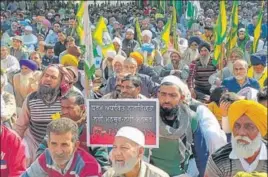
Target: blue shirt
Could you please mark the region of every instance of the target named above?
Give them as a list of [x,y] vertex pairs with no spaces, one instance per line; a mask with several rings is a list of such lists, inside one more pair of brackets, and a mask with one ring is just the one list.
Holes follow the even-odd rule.
[[246,87],[249,87],[259,90],[260,88],[258,81],[254,79],[250,78],[246,78],[246,79],[245,83],[241,86],[239,84],[235,78],[235,77],[231,76],[233,77],[229,77],[223,80],[222,85],[227,88],[229,92],[232,92],[237,93],[242,89]]

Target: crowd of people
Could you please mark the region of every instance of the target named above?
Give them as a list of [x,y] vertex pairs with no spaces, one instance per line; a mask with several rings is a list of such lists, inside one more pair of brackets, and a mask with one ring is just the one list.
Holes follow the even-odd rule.
[[[115,50],[107,50],[105,55],[97,52],[102,61],[91,59],[97,67],[92,82],[86,82],[85,56],[77,28],[78,22],[76,14],[80,5],[71,1],[13,1],[1,1],[1,159],[1,176],[6,177],[58,177],[63,176],[98,177],[222,177],[267,176],[268,167],[267,158],[267,40],[267,1],[264,6],[260,38],[255,54],[250,51],[254,38],[254,30],[257,24],[261,1],[240,1],[238,6],[239,18],[236,46],[223,54],[222,66],[213,64],[215,37],[213,29],[219,13],[219,3],[215,1],[200,1],[198,15],[190,27],[186,13],[187,1],[182,1],[181,12],[177,13],[176,31],[171,32],[167,50],[163,50],[162,34],[174,8],[172,3],[167,2],[164,11],[156,4],[145,3],[141,6],[140,2],[93,3],[88,6],[92,33],[97,28],[99,19],[103,17],[108,29],[103,34],[103,42],[111,41]],[[145,135],[137,127],[125,126],[117,131],[112,148],[92,146],[87,146],[87,111],[86,98],[97,99],[147,99],[156,98],[159,102],[159,148],[145,148]],[[228,19],[232,8],[232,1],[228,1],[226,7]],[[140,26],[141,40],[136,27],[136,18]],[[173,32],[177,33],[178,39],[174,38]]]

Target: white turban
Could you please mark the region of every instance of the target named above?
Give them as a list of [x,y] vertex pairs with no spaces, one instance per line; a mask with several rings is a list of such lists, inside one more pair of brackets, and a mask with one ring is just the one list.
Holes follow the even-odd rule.
[[107,58],[114,58],[116,56],[116,52],[113,50],[108,50],[107,53]]
[[152,38],[152,32],[149,30],[146,30],[142,31],[142,36],[146,36],[145,35],[149,37],[150,38]]
[[121,39],[117,37],[115,37],[112,42],[114,43],[115,42],[119,44],[121,48],[122,44]]
[[126,32],[132,32],[130,33],[134,34],[134,30],[130,28],[129,29],[128,28]]
[[123,66],[123,63],[125,59],[125,57],[121,55],[116,55],[113,60],[112,63],[112,65],[113,67],[115,63],[118,62],[120,62]]

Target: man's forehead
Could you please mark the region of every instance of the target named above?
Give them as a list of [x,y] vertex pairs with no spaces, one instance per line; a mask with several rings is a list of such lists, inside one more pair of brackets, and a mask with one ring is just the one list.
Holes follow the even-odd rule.
[[243,115],[239,118],[236,120],[236,124],[237,123],[241,124],[250,123],[255,125],[253,121],[245,114]]
[[175,85],[161,85],[159,89],[160,92],[167,93],[178,93],[179,91],[177,86]]
[[45,74],[52,75],[58,75],[60,73],[58,68],[57,68],[53,66],[49,66],[45,72]]

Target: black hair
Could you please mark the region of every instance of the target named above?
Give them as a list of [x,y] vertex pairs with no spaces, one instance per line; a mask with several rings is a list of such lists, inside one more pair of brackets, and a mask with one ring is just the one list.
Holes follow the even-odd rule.
[[267,90],[268,92],[267,87],[267,86],[263,88],[263,89],[258,92],[257,97],[258,102],[267,101],[268,101]]
[[210,102],[215,102],[219,107],[221,97],[226,91],[227,93],[227,89],[224,87],[217,87],[219,88],[215,88],[212,92],[210,96]]
[[235,93],[231,92],[227,92],[225,93],[221,96],[219,103],[220,102],[228,102],[232,103],[236,101],[241,100],[241,97]]
[[75,104],[80,105],[84,105],[85,103],[85,101],[83,95],[78,91],[73,89],[69,89],[71,90],[61,99],[65,100],[68,99],[72,97],[75,97]]
[[130,75],[125,76],[122,80],[121,82],[123,83],[125,81],[131,81],[133,85],[137,88],[137,87],[141,87],[141,81],[139,77],[135,76],[128,74]]

